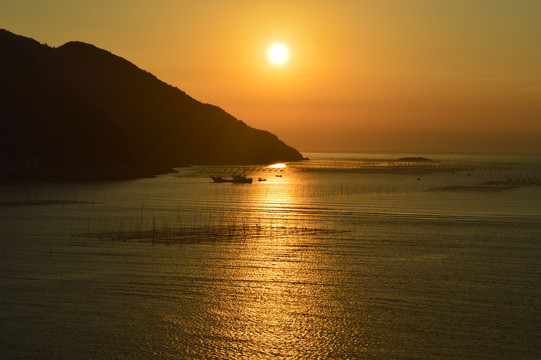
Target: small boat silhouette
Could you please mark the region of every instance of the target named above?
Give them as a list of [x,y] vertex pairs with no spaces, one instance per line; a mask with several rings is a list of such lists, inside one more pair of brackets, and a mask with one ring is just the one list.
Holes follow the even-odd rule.
[[235,175],[230,179],[225,179],[221,177],[211,176],[211,180],[212,179],[214,183],[235,183],[239,184],[252,183],[252,178],[247,178],[243,176],[239,175]]

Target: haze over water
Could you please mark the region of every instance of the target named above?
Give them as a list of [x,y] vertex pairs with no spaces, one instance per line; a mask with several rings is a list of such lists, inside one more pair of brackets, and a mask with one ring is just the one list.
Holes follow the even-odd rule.
[[[541,43],[541,2],[529,0],[469,0],[411,1],[382,0],[375,2],[348,0],[317,1],[307,0],[285,1],[270,0],[200,1],[168,0],[117,2],[105,0],[78,2],[28,0],[0,2],[0,24],[8,30],[57,47],[74,40],[89,43],[126,59],[200,101],[216,105],[251,126],[271,132],[294,148],[309,149],[392,151],[440,151],[541,153],[541,115],[541,47],[535,45]],[[267,55],[276,43],[285,46],[285,59],[279,65]]]
[[[287,164],[286,168],[192,166],[158,178],[106,183],[0,185],[0,320],[0,353],[5,358],[119,358],[123,359],[216,358],[345,358],[402,359],[413,358],[470,359],[535,359],[541,357],[538,342],[540,310],[541,163],[539,157],[510,155],[424,154],[434,162],[393,161],[401,157],[419,154],[311,153],[309,161]],[[214,184],[209,175],[229,176],[240,173],[255,179],[253,184]]]

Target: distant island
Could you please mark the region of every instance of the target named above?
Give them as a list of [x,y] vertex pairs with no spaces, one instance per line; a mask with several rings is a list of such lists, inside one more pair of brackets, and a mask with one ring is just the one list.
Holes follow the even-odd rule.
[[269,132],[252,128],[216,106],[199,102],[177,88],[165,83],[126,60],[89,44],[78,42],[70,42],[57,48],[49,47],[34,40],[0,29],[0,179],[34,178],[70,180],[84,180],[143,177],[168,172],[174,167],[198,164],[261,164],[302,160],[302,155]]
[[421,157],[403,157],[398,159],[395,161],[402,162],[430,162],[434,160],[432,160],[427,158]]

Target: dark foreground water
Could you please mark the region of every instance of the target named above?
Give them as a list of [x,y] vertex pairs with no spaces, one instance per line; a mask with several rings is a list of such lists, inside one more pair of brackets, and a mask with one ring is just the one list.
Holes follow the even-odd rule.
[[[279,168],[255,167],[193,167],[153,179],[97,184],[33,184],[0,186],[0,359],[297,359],[541,359],[541,158],[531,157],[452,155],[426,155],[438,161],[428,163],[387,161],[404,156],[392,154],[318,154],[308,154],[312,160]],[[237,173],[267,180],[247,185],[213,184],[208,175],[228,176]]]

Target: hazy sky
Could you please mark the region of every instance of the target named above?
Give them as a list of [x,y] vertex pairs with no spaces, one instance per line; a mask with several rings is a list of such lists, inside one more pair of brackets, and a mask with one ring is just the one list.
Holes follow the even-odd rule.
[[[125,58],[199,100],[217,105],[252,126],[272,131],[289,144],[301,149],[419,151],[541,152],[541,0],[373,0],[286,1],[222,0],[95,0],[86,2],[67,0],[0,0],[0,27],[54,46],[73,40],[88,42]],[[280,66],[271,63],[266,54],[273,42],[281,42],[289,48],[289,60]]]

